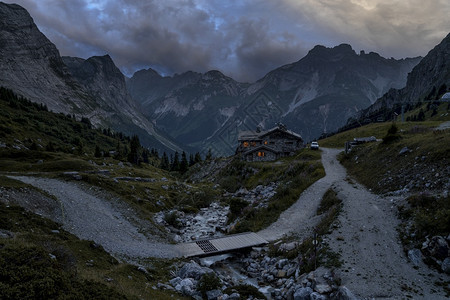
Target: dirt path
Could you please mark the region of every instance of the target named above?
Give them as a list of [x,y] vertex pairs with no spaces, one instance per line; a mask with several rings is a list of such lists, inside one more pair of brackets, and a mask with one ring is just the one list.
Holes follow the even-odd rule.
[[105,194],[97,195],[95,191],[71,182],[65,182],[60,180],[25,176],[14,176],[13,178],[35,186],[55,196],[60,203],[62,213],[56,221],[62,221],[63,228],[83,239],[92,240],[103,246],[105,250],[119,258],[130,260],[148,257],[160,257],[171,258],[179,255],[174,245],[166,244],[162,242],[157,238],[147,233],[147,230],[151,224],[142,220],[138,220],[135,213],[121,201]]
[[403,299],[407,298],[418,299],[447,299],[441,288],[435,286],[434,282],[438,280],[442,282],[450,280],[449,276],[430,269],[423,263],[417,270],[405,255],[396,230],[399,221],[396,215],[397,209],[394,204],[397,199],[390,197],[386,198],[373,194],[359,184],[340,181],[335,184],[335,189],[338,193],[338,197],[343,200],[343,210],[338,219],[341,226],[328,237],[328,243],[333,251],[341,254],[344,263],[340,270],[340,275],[342,279],[342,284],[346,286],[356,294],[363,298],[378,299]]
[[396,215],[395,198],[386,198],[373,194],[364,187],[356,183],[348,183],[346,169],[336,160],[336,156],[341,150],[323,148],[322,161],[327,175],[315,183],[302,193],[298,201],[281,215],[277,222],[257,233],[269,240],[275,240],[289,233],[295,233],[301,237],[309,233],[318,220],[315,213],[323,195],[328,188],[333,187],[343,201],[343,209],[338,219],[340,226],[334,232],[325,238],[332,250],[341,254],[343,266],[337,271],[342,279],[342,285],[346,286],[357,296],[364,299],[404,299],[408,298],[417,299],[447,299],[441,287],[436,287],[434,283],[439,278],[441,282],[450,280],[450,276],[431,270],[423,264],[416,270],[405,256],[396,229],[399,221]]
[[326,172],[326,176],[320,179],[313,184],[301,194],[297,202],[288,209],[282,213],[277,221],[265,229],[257,233],[268,241],[273,241],[278,239],[285,235],[293,232],[297,234],[301,237],[306,236],[310,231],[318,219],[316,216],[316,212],[322,198],[327,189],[331,187],[336,182],[344,180],[346,175],[345,169],[336,161],[336,155],[341,151],[336,149],[328,149],[322,148],[322,162]]

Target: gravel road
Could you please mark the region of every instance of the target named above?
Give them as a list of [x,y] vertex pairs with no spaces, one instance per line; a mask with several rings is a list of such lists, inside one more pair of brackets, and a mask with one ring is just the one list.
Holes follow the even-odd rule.
[[161,241],[156,237],[149,234],[147,230],[151,224],[142,220],[138,220],[135,213],[121,201],[104,193],[99,195],[95,189],[82,186],[76,183],[52,179],[23,176],[10,177],[35,186],[55,196],[60,202],[62,209],[62,216],[57,221],[62,221],[63,228],[83,239],[91,240],[103,246],[105,250],[117,257],[128,260],[150,257],[170,258],[180,256],[174,245],[167,244]]
[[[342,279],[342,283],[361,299],[447,299],[442,289],[433,282],[450,282],[450,276],[432,270],[423,264],[416,268],[406,258],[396,231],[398,220],[395,206],[396,198],[375,195],[362,186],[349,180],[345,168],[335,159],[340,150],[322,148],[322,161],[327,175],[319,180],[302,193],[297,202],[284,212],[275,223],[257,233],[267,240],[272,241],[281,238],[284,234],[294,233],[302,237],[308,235],[319,219],[315,214],[323,195],[328,188],[333,187],[343,201],[343,208],[338,218],[339,227],[329,235],[324,237],[332,250],[341,254],[343,265],[336,271]],[[176,257],[180,255],[175,246],[167,244],[146,232],[145,227],[152,226],[137,218],[135,213],[121,201],[91,190],[76,183],[50,179],[20,176],[14,178],[38,187],[57,197],[63,212],[63,227],[81,238],[92,240],[100,244],[109,252],[119,257],[137,258],[150,257]]]
[[329,149],[322,148],[322,164],[324,165],[326,176],[320,179],[313,184],[302,193],[296,203],[282,213],[277,221],[265,229],[257,233],[268,241],[274,241],[289,233],[295,233],[301,237],[308,235],[319,219],[316,215],[317,209],[326,190],[331,187],[334,183],[345,179],[346,174],[345,170],[336,160],[336,156],[341,150]]
[[434,282],[438,280],[442,282],[450,282],[450,276],[442,274],[430,269],[424,264],[415,269],[405,256],[396,229],[399,221],[396,216],[395,197],[386,198],[373,194],[361,185],[349,182],[345,168],[336,160],[336,156],[341,150],[323,148],[322,161],[327,175],[303,192],[296,203],[283,213],[275,223],[258,233],[267,240],[276,240],[285,234],[294,233],[301,238],[311,233],[311,230],[318,220],[316,211],[323,195],[328,188],[333,187],[343,201],[343,209],[338,219],[340,227],[328,236],[324,237],[333,251],[341,254],[344,265],[337,270],[342,280],[342,285],[346,286],[360,298],[365,299],[448,299],[442,289],[435,286]]

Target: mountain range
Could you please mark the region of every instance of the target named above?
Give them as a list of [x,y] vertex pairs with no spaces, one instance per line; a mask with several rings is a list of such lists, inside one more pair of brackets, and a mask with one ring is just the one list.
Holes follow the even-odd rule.
[[116,66],[109,55],[87,58],[61,57],[56,46],[41,33],[26,10],[17,5],[0,3],[0,84],[33,101],[46,104],[52,111],[74,114],[78,117],[88,117],[95,126],[112,128],[130,135],[137,134],[143,145],[166,151],[207,151],[211,149],[215,155],[231,155],[236,147],[238,133],[242,130],[254,130],[257,126],[269,128],[280,122],[301,135],[305,141],[316,139],[323,133],[332,132],[346,124],[348,118],[357,114],[361,115],[391,103],[395,97],[408,101],[414,101],[435,89],[436,93],[448,79],[448,37],[424,58],[386,59],[375,53],[355,52],[350,45],[344,44],[331,48],[316,46],[304,57],[296,62],[279,67],[253,83],[240,83],[216,70],[200,73],[190,71],[172,76],[162,76],[152,69],[138,71],[130,78],[126,78]]
[[74,114],[79,118],[88,117],[94,126],[110,127],[115,130],[124,132],[129,135],[137,134],[144,145],[170,150],[177,150],[182,149],[168,138],[157,132],[152,123],[147,120],[140,112],[138,105],[127,93],[124,76],[115,65],[108,55],[101,57],[93,57],[86,60],[79,58],[61,57],[57,48],[38,29],[29,13],[19,5],[0,3],[0,86],[12,89],[17,93],[35,102],[44,103],[51,111]]
[[306,141],[319,137],[324,132],[332,131],[344,125],[347,119],[360,110],[368,107],[391,88],[400,88],[405,85],[408,72],[420,61],[420,57],[397,60],[384,58],[373,52],[367,54],[362,51],[359,55],[347,43],[331,48],[317,46],[299,61],[275,69],[254,83],[239,83],[217,71],[210,71],[204,74],[188,72],[170,77],[163,77],[151,69],[138,71],[128,81],[128,89],[133,98],[140,103],[146,116],[157,126],[182,143],[197,149],[213,149],[217,154],[228,155],[235,150],[238,132],[242,130],[253,130],[258,126],[269,128],[280,122],[286,123],[288,128],[301,134]]
[[419,102],[428,102],[439,99],[442,95],[450,90],[450,33],[445,38],[426,55],[413,69],[408,75],[406,85],[400,89],[391,89],[381,97],[372,105],[358,113],[355,119],[360,122],[368,119],[373,120],[390,112],[396,107],[407,107]]

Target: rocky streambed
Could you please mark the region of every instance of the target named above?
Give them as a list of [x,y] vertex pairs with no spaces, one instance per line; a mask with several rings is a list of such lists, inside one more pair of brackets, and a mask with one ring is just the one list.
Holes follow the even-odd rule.
[[[280,257],[270,257],[268,247],[260,247],[246,253],[237,253],[192,260],[180,266],[172,279],[168,282],[159,284],[159,288],[173,290],[196,299],[259,299],[263,298],[280,300],[285,299],[357,299],[346,286],[340,286],[340,279],[331,269],[320,267],[310,272],[304,272],[299,262]],[[209,285],[207,289],[204,289],[205,278],[208,278]],[[281,244],[280,247],[289,248],[293,246],[289,244]]]

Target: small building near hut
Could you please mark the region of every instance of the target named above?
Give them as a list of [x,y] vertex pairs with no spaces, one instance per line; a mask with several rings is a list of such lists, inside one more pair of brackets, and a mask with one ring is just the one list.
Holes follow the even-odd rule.
[[243,131],[239,133],[238,140],[239,145],[236,150],[236,155],[240,156],[243,160],[252,161],[272,161],[282,157],[293,155],[295,152],[304,147],[303,139],[300,135],[289,130],[283,124],[279,123],[277,127],[264,131],[259,128],[255,131]]

